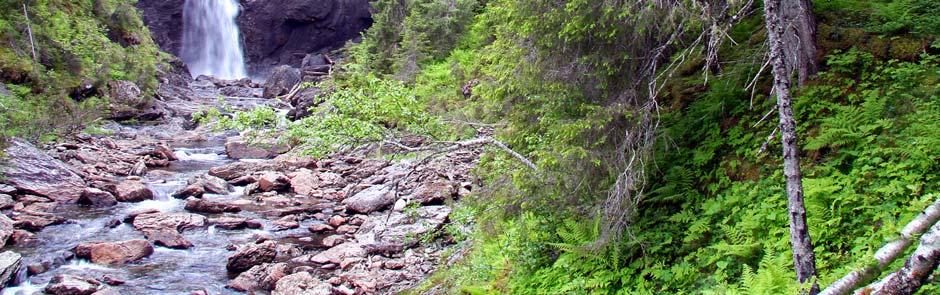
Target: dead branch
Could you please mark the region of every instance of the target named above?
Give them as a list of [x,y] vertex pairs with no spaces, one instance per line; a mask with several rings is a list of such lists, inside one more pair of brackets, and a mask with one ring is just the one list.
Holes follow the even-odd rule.
[[[934,235],[933,240],[940,239],[936,224],[940,217],[940,199],[938,199],[913,220],[904,227],[899,238],[885,245],[875,253],[874,258],[877,264],[868,265],[859,270],[853,271],[835,282],[822,291],[819,295],[838,295],[847,294],[880,273],[887,266],[897,259],[912,243],[913,238],[923,233],[933,225],[931,233]],[[920,249],[928,238],[926,235],[922,240]],[[874,285],[866,288],[877,289]],[[919,254],[916,250],[912,258]],[[890,278],[886,278],[882,283]]]
[[859,295],[894,294],[913,294],[919,290],[922,285],[928,281],[930,276],[935,270],[940,262],[940,222],[931,226],[927,233],[921,237],[919,245],[907,260],[902,268],[896,272],[890,274],[880,281],[856,291],[855,294]]
[[26,2],[23,3],[23,8],[24,16],[26,19],[27,30],[30,42],[32,57],[34,61],[38,61],[37,55],[35,49],[35,47],[33,35],[31,28],[31,22],[28,15]]

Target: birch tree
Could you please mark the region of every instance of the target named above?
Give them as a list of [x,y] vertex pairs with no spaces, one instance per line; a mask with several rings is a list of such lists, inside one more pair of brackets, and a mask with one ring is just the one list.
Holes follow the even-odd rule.
[[[784,13],[787,7],[793,7],[795,3],[803,0],[764,0],[765,18],[773,75],[773,92],[776,94],[779,118],[779,126],[783,151],[784,173],[786,180],[786,190],[788,201],[790,240],[797,280],[802,284],[811,283],[809,294],[815,294],[819,292],[819,288],[815,281],[816,274],[815,257],[814,251],[806,220],[806,213],[804,203],[798,141],[790,94],[791,82],[791,73],[802,66],[797,63],[799,57],[791,55],[801,50],[786,49],[796,46],[802,49],[801,42],[813,42],[813,40],[800,39],[798,44],[787,43],[787,34],[792,33],[790,23],[784,16],[792,13]],[[803,10],[804,15],[812,12]]]

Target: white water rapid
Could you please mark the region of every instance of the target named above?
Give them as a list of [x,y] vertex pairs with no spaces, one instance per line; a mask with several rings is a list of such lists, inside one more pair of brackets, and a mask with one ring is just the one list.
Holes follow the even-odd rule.
[[236,18],[239,12],[239,5],[237,0],[186,0],[184,5],[183,30],[183,40],[181,58],[186,63],[194,77],[201,75],[209,75],[223,79],[239,79],[247,76],[245,66],[243,53],[240,45],[239,30],[236,22]]

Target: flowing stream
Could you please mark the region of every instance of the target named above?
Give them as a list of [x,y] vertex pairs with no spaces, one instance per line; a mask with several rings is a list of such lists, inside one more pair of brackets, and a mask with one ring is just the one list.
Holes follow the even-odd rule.
[[[124,265],[110,266],[91,263],[85,260],[62,258],[64,253],[69,253],[78,243],[98,241],[118,241],[144,238],[143,234],[125,222],[111,229],[108,223],[130,213],[148,209],[157,209],[163,212],[187,212],[184,208],[185,200],[175,199],[169,195],[186,186],[186,180],[195,175],[203,174],[210,168],[232,162],[224,153],[224,139],[215,139],[196,146],[178,147],[174,151],[180,159],[164,169],[169,173],[151,173],[143,179],[155,193],[155,199],[137,203],[124,203],[108,208],[91,208],[74,205],[60,216],[68,218],[70,222],[45,228],[37,234],[38,245],[14,246],[10,249],[24,255],[24,263],[43,261],[55,261],[58,265],[44,273],[26,277],[25,271],[19,275],[20,284],[2,290],[1,295],[17,295],[40,294],[50,279],[57,274],[70,274],[98,278],[109,276],[125,281],[120,290],[125,294],[188,294],[192,291],[205,289],[211,294],[242,294],[223,287],[232,276],[226,271],[225,264],[231,252],[225,249],[228,245],[252,242],[259,236],[267,236],[280,240],[304,232],[303,228],[291,231],[273,232],[249,229],[231,230],[218,229],[212,226],[183,232],[183,236],[195,245],[191,249],[179,250],[155,246],[155,251],[152,255],[137,262]],[[235,192],[227,195],[217,195],[207,194],[204,198],[214,200],[235,200],[245,198],[242,187],[236,187]],[[252,211],[243,211],[236,214],[203,214],[209,217],[228,215],[255,218],[265,221],[265,229],[272,225]]]
[[239,79],[247,76],[244,58],[240,42],[239,31],[236,21],[239,11],[239,5],[237,0],[186,0],[184,5],[183,28],[183,40],[181,58],[188,66],[193,76],[208,75],[223,79]]

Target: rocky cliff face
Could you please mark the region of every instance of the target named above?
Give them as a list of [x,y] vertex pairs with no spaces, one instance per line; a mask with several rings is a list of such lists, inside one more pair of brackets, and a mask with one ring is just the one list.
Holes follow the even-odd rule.
[[[238,20],[249,70],[251,74],[263,73],[277,65],[289,65],[299,67],[302,59],[308,53],[320,52],[340,47],[348,41],[355,38],[373,23],[368,0],[241,0],[242,10]],[[136,5],[144,13],[144,20],[150,29],[155,40],[163,50],[178,55],[182,46],[183,0],[140,0]]]

